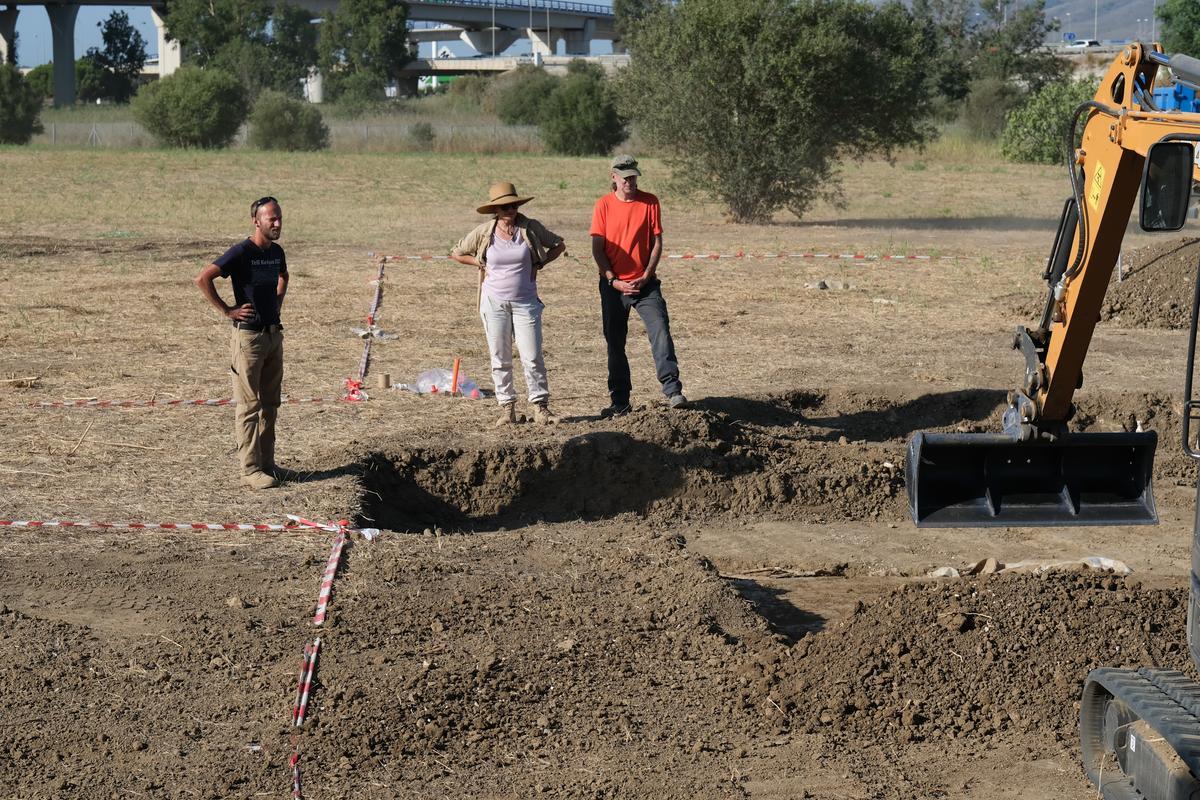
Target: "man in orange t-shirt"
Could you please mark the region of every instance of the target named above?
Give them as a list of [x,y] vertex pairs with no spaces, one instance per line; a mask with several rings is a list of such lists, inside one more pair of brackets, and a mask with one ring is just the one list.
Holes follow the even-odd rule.
[[662,390],[671,408],[683,408],[686,404],[673,342],[670,332],[668,312],[656,271],[662,252],[661,210],[657,196],[637,189],[637,178],[641,175],[636,159],[629,155],[619,155],[611,163],[612,192],[596,201],[590,230],[593,257],[598,266],[603,328],[607,346],[609,406],[599,413],[603,419],[630,413],[631,376],[625,349],[630,309],[635,309],[644,323]]

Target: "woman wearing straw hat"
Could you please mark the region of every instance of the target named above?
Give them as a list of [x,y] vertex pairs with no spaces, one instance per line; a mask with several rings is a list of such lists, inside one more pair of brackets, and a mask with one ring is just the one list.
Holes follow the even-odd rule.
[[549,411],[549,390],[542,349],[542,313],[544,306],[538,297],[536,281],[538,271],[560,256],[567,249],[563,239],[546,228],[539,222],[518,212],[518,208],[534,198],[519,196],[513,183],[501,182],[490,186],[488,202],[476,209],[479,213],[493,215],[491,219],[475,227],[452,250],[451,257],[460,263],[480,269],[479,309],[488,342],[496,397],[503,411],[497,425],[517,423],[516,392],[513,379],[512,346],[515,338],[523,367],[526,385],[535,421],[551,425],[559,420]]

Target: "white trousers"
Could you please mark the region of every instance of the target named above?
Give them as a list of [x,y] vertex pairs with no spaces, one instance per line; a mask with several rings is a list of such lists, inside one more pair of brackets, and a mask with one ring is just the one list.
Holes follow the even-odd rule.
[[540,300],[526,301],[505,301],[494,299],[485,292],[481,296],[480,313],[488,342],[495,393],[500,406],[512,403],[517,399],[513,375],[513,342],[515,338],[523,368],[529,403],[539,403],[549,400],[548,383],[542,349],[542,313],[544,306]]

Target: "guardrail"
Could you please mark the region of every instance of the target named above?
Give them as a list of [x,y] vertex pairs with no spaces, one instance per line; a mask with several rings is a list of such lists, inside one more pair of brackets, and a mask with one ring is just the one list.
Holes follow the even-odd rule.
[[413,5],[430,5],[463,6],[525,10],[531,8],[535,11],[561,11],[607,17],[614,16],[613,9],[608,6],[591,3],[572,2],[568,0],[409,0]]

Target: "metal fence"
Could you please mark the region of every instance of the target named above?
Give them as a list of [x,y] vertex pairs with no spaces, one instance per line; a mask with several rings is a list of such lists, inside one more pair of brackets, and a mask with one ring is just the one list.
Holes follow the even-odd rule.
[[[536,126],[477,125],[436,123],[417,121],[409,123],[335,121],[327,123],[330,133],[330,150],[342,152],[431,152],[484,154],[507,153],[540,153],[544,150]],[[159,146],[155,138],[135,122],[50,122],[44,124],[44,131],[32,139],[35,144],[76,148],[85,147],[123,149],[155,148]],[[244,126],[230,145],[234,148],[246,147],[248,131]]]

